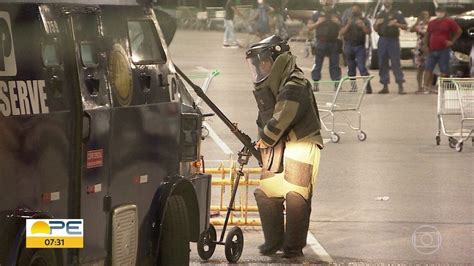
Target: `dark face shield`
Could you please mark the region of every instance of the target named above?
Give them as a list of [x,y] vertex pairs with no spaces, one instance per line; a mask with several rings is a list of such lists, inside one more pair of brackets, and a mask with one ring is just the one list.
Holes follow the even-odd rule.
[[259,53],[258,53],[253,56],[247,58],[247,61],[249,65],[251,71],[252,79],[253,83],[255,84],[259,83],[267,78],[270,74],[272,69],[273,61],[270,50],[265,50]]

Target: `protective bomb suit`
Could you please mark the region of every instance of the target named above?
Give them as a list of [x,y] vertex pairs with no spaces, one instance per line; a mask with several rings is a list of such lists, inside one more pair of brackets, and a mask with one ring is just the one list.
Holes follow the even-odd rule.
[[[306,244],[306,240],[311,210],[311,202],[312,190],[315,184],[319,165],[320,153],[323,143],[320,131],[321,127],[317,105],[311,89],[311,83],[305,78],[303,73],[296,65],[296,57],[291,54],[288,44],[277,36],[271,36],[252,46],[245,54],[251,70],[254,84],[254,93],[259,111],[257,122],[260,138],[258,145],[262,154],[263,166],[260,186],[255,193],[265,239],[265,243],[259,247],[262,255],[271,255],[283,248],[284,257],[295,257],[303,255],[302,250]],[[284,223],[284,208],[283,204],[286,199],[286,229]]]

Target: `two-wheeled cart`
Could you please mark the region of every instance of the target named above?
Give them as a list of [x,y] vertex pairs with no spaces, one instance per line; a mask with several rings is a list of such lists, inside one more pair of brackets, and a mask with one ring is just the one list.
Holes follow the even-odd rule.
[[[448,137],[449,146],[459,152],[461,152],[463,148],[463,143],[471,137],[474,146],[474,137],[472,137],[474,130],[474,78],[440,78],[438,85],[438,102],[437,107],[438,127],[438,131],[436,135],[436,144],[440,146],[441,140],[441,133]],[[447,120],[455,120],[455,127],[447,127]]]
[[213,254],[217,245],[225,245],[225,257],[229,262],[233,263],[237,262],[242,254],[244,243],[244,239],[242,230],[236,226],[231,229],[226,235],[226,231],[231,212],[233,211],[235,199],[241,176],[245,176],[243,170],[248,163],[251,156],[254,156],[261,166],[262,162],[260,152],[256,150],[254,142],[243,132],[238,128],[236,123],[232,123],[225,115],[209,98],[205,93],[213,77],[211,74],[205,83],[205,90],[195,84],[175,65],[176,72],[192,87],[195,92],[225,124],[244,146],[238,154],[238,158],[239,168],[237,172],[237,176],[232,187],[231,198],[227,210],[225,220],[219,240],[217,240],[217,234],[214,227],[210,225],[207,230],[201,233],[197,246],[198,252],[200,257],[205,260],[209,259]]

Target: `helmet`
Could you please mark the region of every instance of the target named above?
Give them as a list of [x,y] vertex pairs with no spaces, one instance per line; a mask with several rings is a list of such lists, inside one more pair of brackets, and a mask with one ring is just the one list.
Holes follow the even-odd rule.
[[252,80],[255,84],[259,83],[263,81],[270,75],[273,63],[279,55],[290,50],[290,48],[286,41],[285,41],[277,35],[273,35],[251,46],[246,52],[246,59],[248,63],[252,73]]

